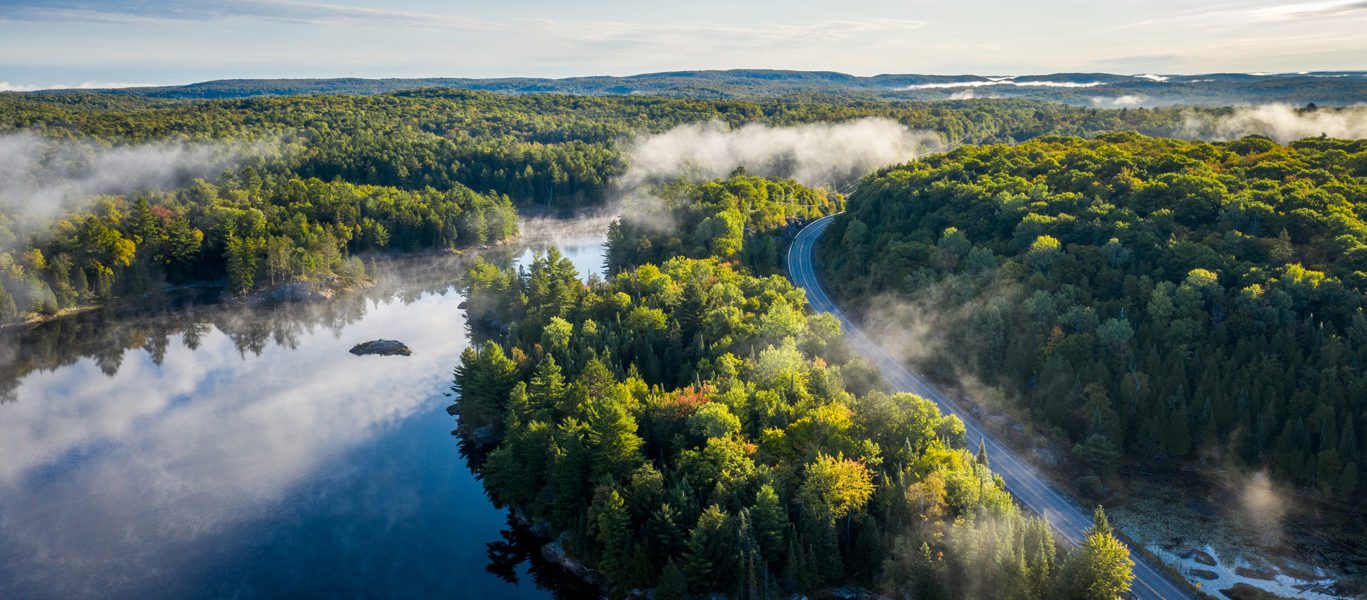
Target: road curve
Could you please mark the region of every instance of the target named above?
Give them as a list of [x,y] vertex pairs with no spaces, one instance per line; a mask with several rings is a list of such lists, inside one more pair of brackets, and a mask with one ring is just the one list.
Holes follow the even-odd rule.
[[[983,431],[972,418],[918,374],[911,372],[863,333],[840,309],[822,287],[813,263],[813,249],[816,241],[834,217],[829,216],[813,222],[800,231],[788,251],[788,272],[794,283],[805,290],[809,303],[815,310],[830,313],[838,319],[852,348],[880,368],[885,378],[896,390],[914,393],[935,402],[942,412],[955,414],[964,422],[970,444],[983,439],[993,471],[1001,476],[1007,488],[1023,506],[1047,519],[1060,534],[1072,544],[1078,543],[1091,523],[1091,511],[1084,509],[1053,488],[1011,450]],[[1135,562],[1132,596],[1143,600],[1160,599],[1170,600],[1192,598],[1186,587],[1174,581],[1144,556],[1130,552]]]

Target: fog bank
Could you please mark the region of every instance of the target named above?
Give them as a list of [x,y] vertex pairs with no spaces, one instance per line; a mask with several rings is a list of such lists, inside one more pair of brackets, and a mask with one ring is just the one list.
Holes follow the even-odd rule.
[[1263,135],[1285,143],[1309,137],[1324,135],[1335,138],[1359,139],[1367,137],[1367,104],[1341,108],[1324,108],[1306,110],[1283,104],[1269,104],[1259,106],[1236,108],[1230,113],[1212,119],[1209,115],[1188,114],[1185,124],[1186,135],[1194,138],[1212,140],[1229,140],[1251,135]]
[[794,179],[808,186],[839,186],[853,182],[876,168],[907,161],[943,145],[943,138],[935,132],[913,130],[891,119],[867,118],[843,123],[819,123],[785,127],[751,124],[735,129],[717,122],[682,125],[660,134],[639,138],[628,147],[629,169],[618,182],[621,189],[628,192],[642,186],[682,177],[713,179],[726,176],[737,167],[743,166],[749,174]]
[[211,177],[234,165],[253,150],[249,148],[219,144],[164,142],[137,145],[105,146],[93,141],[58,140],[25,133],[0,135],[0,210],[8,211],[21,218],[50,218],[72,208],[91,196],[129,193],[174,187],[195,178]]

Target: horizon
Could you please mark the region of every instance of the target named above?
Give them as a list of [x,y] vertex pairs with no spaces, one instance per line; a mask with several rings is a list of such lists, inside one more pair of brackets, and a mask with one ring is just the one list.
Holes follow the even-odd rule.
[[835,74],[861,79],[874,79],[884,77],[980,78],[989,80],[1000,79],[1006,80],[1067,75],[1104,75],[1148,80],[1154,83],[1165,83],[1168,78],[1228,75],[1241,75],[1259,77],[1310,76],[1328,74],[1367,74],[1367,69],[1348,69],[1309,71],[1250,71],[1162,72],[1064,71],[1006,74],[1002,73],[955,73],[887,72],[865,75],[829,70],[777,69],[760,67],[723,69],[691,69],[641,72],[625,74],[599,74],[556,76],[498,75],[483,77],[455,75],[371,76],[315,76],[257,77],[249,76],[216,78],[166,83],[103,82],[89,81],[72,84],[55,84],[47,87],[29,85],[0,80],[0,93],[20,93],[62,91],[92,91],[149,88],[179,88],[228,81],[420,81],[427,80],[506,81],[531,80],[564,81],[586,79],[626,79],[676,74],[725,73],[743,74],[749,73]]
[[1346,71],[1367,68],[1367,3],[1353,0],[1210,2],[1195,6],[1174,0],[1100,5],[1064,0],[1026,6],[1000,0],[966,5],[860,0],[845,3],[837,19],[816,3],[734,3],[700,0],[683,13],[651,2],[624,6],[599,0],[564,6],[537,0],[520,0],[492,5],[415,0],[381,3],[365,0],[249,0],[244,2],[108,0],[13,0],[0,5],[0,80],[12,90],[180,85],[226,79],[408,78],[451,77],[472,79],[614,77],[674,71],[755,69],[831,71],[865,77],[881,74],[1171,73],[1178,74]]

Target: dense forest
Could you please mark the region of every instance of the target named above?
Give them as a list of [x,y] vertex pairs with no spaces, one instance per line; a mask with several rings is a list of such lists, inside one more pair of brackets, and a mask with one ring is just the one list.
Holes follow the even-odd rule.
[[1092,139],[1048,137],[1014,146],[977,146],[883,170],[865,181],[821,240],[818,259],[836,295],[872,317],[885,306],[910,304],[932,333],[921,337],[927,369],[942,376],[969,375],[999,389],[1073,444],[1072,456],[1084,471],[1083,488],[1102,493],[1097,485],[1127,461],[1178,461],[1269,470],[1277,479],[1351,503],[1364,485],[1367,378],[1367,295],[1367,142],[1314,138],[1282,146],[1262,136],[1215,144],[1150,138],[1126,132]]
[[243,295],[264,284],[325,279],[344,285],[358,283],[366,274],[358,253],[388,249],[413,250],[486,244],[515,235],[518,215],[506,196],[482,195],[458,185],[441,192],[430,188],[416,191],[278,174],[262,176],[249,167],[214,184],[199,179],[178,191],[96,198],[87,209],[60,218],[48,228],[29,237],[21,254],[0,252],[0,324],[30,312],[51,315],[63,308],[160,291],[167,284],[182,284],[222,278],[229,292]]
[[[470,328],[490,340],[465,352],[455,374],[459,429],[491,498],[553,528],[572,555],[593,565],[610,597],[623,597],[633,589],[655,588],[655,598],[679,598],[707,592],[760,599],[854,583],[922,598],[1113,598],[1129,586],[1129,556],[1099,511],[1091,534],[1079,549],[1065,553],[1044,520],[1021,514],[984,458],[967,449],[963,423],[917,395],[884,393],[880,378],[864,360],[852,359],[833,316],[809,314],[804,294],[779,275],[754,276],[736,260],[740,237],[704,235],[672,246],[691,256],[660,256],[659,262],[630,261],[609,278],[583,281],[570,263],[552,249],[523,272],[477,263],[466,274]],[[815,199],[827,196],[789,183],[739,176],[678,190],[714,215],[732,211],[740,226],[781,222],[784,213],[762,203],[778,190]],[[831,211],[836,203],[824,202],[804,218]]]
[[[693,122],[796,124],[881,116],[961,142],[1014,141],[1049,134],[1088,134],[1127,128],[1162,134],[1183,128],[1186,117],[1178,110],[1096,110],[1017,101],[920,103],[802,98],[750,101],[544,95],[516,96],[455,90],[417,90],[374,96],[311,96],[203,101],[162,100],[101,93],[0,94],[0,135],[31,135],[65,145],[41,157],[32,178],[57,180],[68,171],[82,172],[102,151],[204,147],[236,157],[219,177],[169,182],[159,190],[114,192],[92,199],[81,198],[54,220],[33,219],[20,209],[29,199],[0,194],[0,322],[156,291],[170,285],[215,281],[240,294],[285,281],[308,280],[344,285],[364,276],[358,254],[382,250],[443,249],[492,243],[515,233],[514,206],[559,210],[598,206],[610,198],[614,178],[625,170],[628,142],[635,136]],[[812,192],[790,197],[790,183],[765,183],[767,220],[753,224],[752,236],[837,201]],[[712,214],[674,202],[673,216],[692,230],[639,260],[657,260],[674,253],[698,256],[698,215],[711,227],[735,227],[730,213]],[[766,242],[747,245],[745,260],[773,273],[778,248]],[[689,206],[717,205],[719,190],[667,190],[664,195],[698,196]],[[739,180],[721,186],[755,185]]]
[[1009,142],[1051,134],[1076,135],[1131,129],[1154,135],[1182,132],[1191,113],[1176,109],[1103,110],[1024,101],[902,102],[825,97],[771,99],[759,101],[672,99],[654,97],[537,95],[513,96],[483,92],[429,89],[370,96],[325,95],[206,101],[173,101],[77,92],[30,95],[0,94],[0,131],[25,130],[53,137],[94,137],[122,143],[167,140],[247,140],[284,138],[303,142],[308,147],[279,165],[303,177],[342,177],[352,182],[417,189],[457,182],[482,192],[493,191],[511,196],[521,204],[566,205],[597,203],[623,165],[622,142],[642,132],[659,132],[680,124],[713,120],[735,125],[756,122],[780,125],[884,117],[964,143]]

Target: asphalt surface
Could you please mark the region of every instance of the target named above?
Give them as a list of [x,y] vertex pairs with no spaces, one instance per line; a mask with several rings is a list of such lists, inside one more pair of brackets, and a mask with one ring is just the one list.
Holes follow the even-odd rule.
[[[1045,517],[1062,537],[1072,544],[1080,543],[1091,522],[1092,509],[1084,509],[1056,490],[1011,450],[986,433],[969,415],[959,409],[954,402],[919,375],[910,371],[873,341],[848,319],[822,287],[813,262],[813,246],[833,217],[825,217],[810,224],[802,230],[791,245],[788,255],[789,277],[805,291],[810,304],[815,310],[830,313],[838,319],[851,347],[881,369],[885,378],[896,390],[914,393],[935,402],[943,413],[957,415],[965,424],[969,446],[976,446],[980,439],[984,442],[992,470],[1001,476],[1009,492],[1026,508]],[[1132,551],[1131,556],[1135,563],[1132,596],[1143,600],[1194,598],[1185,586],[1174,581],[1145,557]]]

